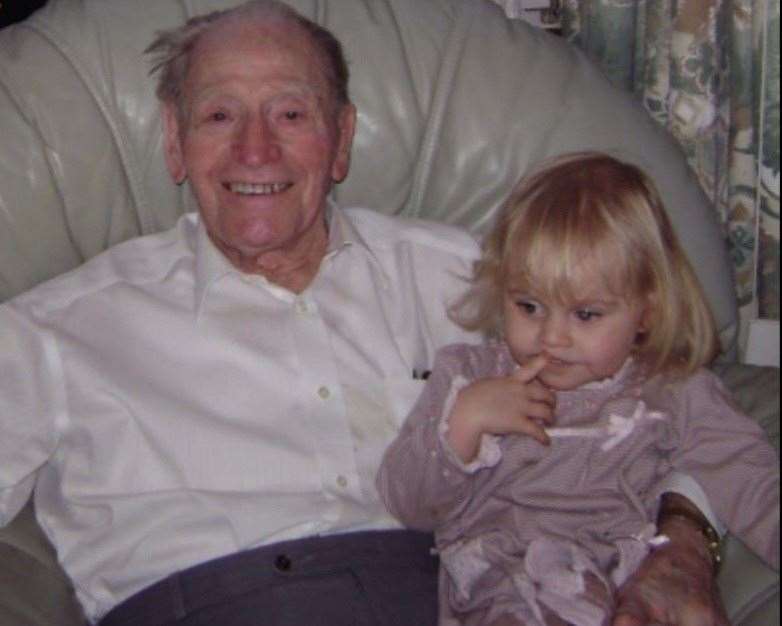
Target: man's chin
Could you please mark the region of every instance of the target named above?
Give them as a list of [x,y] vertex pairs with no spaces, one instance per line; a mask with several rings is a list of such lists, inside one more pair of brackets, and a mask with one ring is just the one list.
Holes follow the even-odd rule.
[[245,237],[238,237],[219,239],[213,239],[216,246],[231,263],[233,265],[242,271],[254,273],[258,267],[260,258],[269,253],[273,253],[275,248],[273,240],[267,237]]

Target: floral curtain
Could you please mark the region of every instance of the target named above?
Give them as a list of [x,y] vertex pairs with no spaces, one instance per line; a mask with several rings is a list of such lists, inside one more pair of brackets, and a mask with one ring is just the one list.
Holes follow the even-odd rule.
[[779,217],[780,140],[779,135],[780,83],[780,0],[564,0],[561,4],[562,34],[599,62],[613,82],[635,93],[658,123],[669,129],[681,144],[694,171],[719,214],[731,247],[743,324],[757,317],[779,319]]

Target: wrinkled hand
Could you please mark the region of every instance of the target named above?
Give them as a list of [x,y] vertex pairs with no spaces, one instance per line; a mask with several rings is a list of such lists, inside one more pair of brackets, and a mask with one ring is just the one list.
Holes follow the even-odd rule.
[[704,547],[703,538],[699,531],[684,522],[672,522],[663,530],[672,540],[650,554],[631,578],[627,580],[618,593],[616,609],[612,626],[636,626],[659,625],[684,626],[730,626],[722,604],[710,556]]

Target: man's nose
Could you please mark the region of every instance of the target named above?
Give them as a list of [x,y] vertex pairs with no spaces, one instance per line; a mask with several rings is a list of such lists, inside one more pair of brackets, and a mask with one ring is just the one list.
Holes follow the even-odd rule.
[[279,159],[281,152],[277,138],[265,119],[254,119],[248,121],[237,129],[237,135],[234,142],[235,152],[238,160],[243,164],[255,167]]

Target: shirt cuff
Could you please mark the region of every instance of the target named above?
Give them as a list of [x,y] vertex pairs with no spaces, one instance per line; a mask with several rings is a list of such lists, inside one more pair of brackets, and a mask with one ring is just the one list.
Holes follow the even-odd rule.
[[712,508],[705,493],[699,484],[691,476],[678,472],[671,472],[658,486],[656,497],[659,499],[664,493],[669,492],[677,493],[687,498],[692,504],[696,506],[721,537],[727,532],[725,525],[721,523]]

